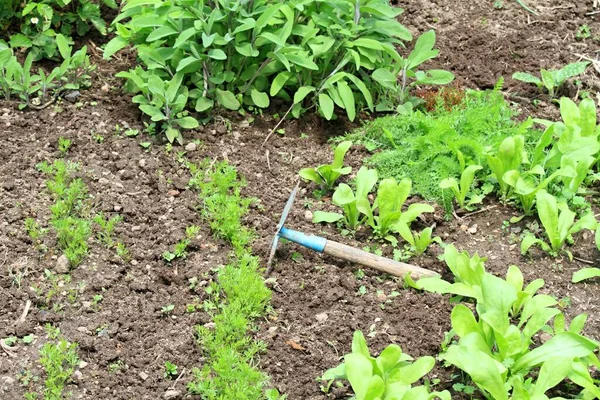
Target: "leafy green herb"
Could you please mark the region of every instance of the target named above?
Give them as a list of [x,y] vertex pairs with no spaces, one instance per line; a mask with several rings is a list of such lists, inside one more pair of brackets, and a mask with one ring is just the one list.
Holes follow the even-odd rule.
[[[460,207],[467,210],[471,209],[474,204],[482,203],[483,197],[472,192],[471,187],[475,179],[476,172],[484,168],[478,165],[470,165],[464,169],[461,175],[460,184],[454,177],[447,178],[440,182],[440,188],[445,189],[451,189]],[[467,195],[471,194],[470,198],[467,202]]]
[[337,180],[340,176],[350,174],[352,167],[343,167],[345,155],[352,145],[352,141],[344,141],[337,146],[334,151],[334,158],[332,164],[326,164],[313,168],[305,168],[299,171],[299,175],[304,179],[315,183],[322,186],[328,190],[332,190]]
[[551,70],[541,69],[540,73],[541,79],[528,73],[522,72],[517,72],[512,75],[512,78],[523,82],[535,84],[540,90],[543,86],[547,90],[550,97],[554,98],[556,92],[562,85],[568,79],[582,74],[589,65],[589,62],[575,62],[567,65],[557,70]]
[[340,379],[348,380],[355,394],[357,400],[392,398],[402,400],[421,398],[450,400],[450,393],[447,391],[430,393],[426,386],[412,386],[416,382],[429,372],[434,367],[435,361],[433,357],[422,357],[413,362],[411,357],[401,351],[400,345],[392,344],[387,346],[376,359],[370,355],[364,335],[360,331],[356,331],[353,336],[352,347],[352,352],[344,356],[344,362],[338,366],[325,372],[320,380],[331,381]]
[[584,229],[588,229],[592,230],[596,229],[597,223],[592,214],[587,214],[575,222],[576,213],[570,210],[565,203],[558,203],[555,197],[545,191],[541,191],[536,194],[538,215],[545,229],[545,234],[548,240],[548,243],[529,234],[524,237],[521,246],[521,253],[525,254],[532,245],[538,245],[545,251],[556,256],[562,250],[565,243],[572,235]]
[[163,374],[165,378],[170,378],[168,379],[176,378],[178,375],[178,367],[177,365],[170,362],[171,361],[166,361],[164,366],[165,370]]
[[377,174],[376,170],[371,170],[365,167],[361,167],[356,176],[356,195],[348,185],[341,183],[335,191],[332,197],[332,203],[342,208],[345,214],[334,213],[330,212],[316,211],[313,216],[313,223],[327,222],[330,223],[342,220],[347,228],[351,230],[356,230],[366,217],[359,210],[358,205],[371,207],[367,196],[370,192],[377,182]]

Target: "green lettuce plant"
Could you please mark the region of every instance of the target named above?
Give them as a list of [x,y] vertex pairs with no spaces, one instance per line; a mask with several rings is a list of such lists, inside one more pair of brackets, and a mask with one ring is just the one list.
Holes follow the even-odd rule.
[[559,177],[564,177],[571,178],[576,176],[576,172],[570,167],[560,168],[545,178],[546,172],[542,166],[538,164],[528,171],[522,173],[516,170],[512,170],[505,173],[503,177],[504,182],[512,188],[514,195],[520,203],[525,215],[531,215],[533,212],[537,193],[545,189],[554,181]]
[[496,153],[487,155],[487,163],[495,178],[499,186],[501,199],[506,199],[510,194],[511,186],[506,183],[503,178],[506,172],[513,170],[519,171],[524,159],[525,145],[525,138],[521,135],[516,135],[514,136],[505,138],[500,145]]
[[365,167],[361,167],[357,174],[355,182],[356,186],[356,192],[355,194],[349,185],[343,183],[338,186],[332,197],[332,203],[342,208],[343,214],[331,212],[315,211],[313,218],[313,223],[317,223],[326,222],[330,223],[342,220],[347,229],[354,230],[364,222],[365,216],[360,213],[357,206],[358,202],[370,201],[366,198],[377,182],[378,178],[376,170],[372,170]]
[[441,243],[441,240],[438,236],[434,237],[432,235],[433,231],[433,227],[428,227],[423,230],[424,231],[418,232],[411,230],[408,224],[404,222],[401,222],[396,225],[398,232],[401,236],[410,246],[410,252],[416,255],[423,254],[433,242]]
[[513,79],[528,83],[534,84],[539,88],[546,88],[550,97],[554,98],[557,91],[562,85],[568,79],[582,74],[588,66],[590,62],[575,62],[567,65],[557,70],[551,70],[541,69],[540,74],[541,78],[535,76],[529,73],[523,72],[515,72],[512,76]]
[[574,273],[572,277],[572,282],[574,283],[578,283],[584,280],[591,279],[598,277],[600,277],[600,268],[594,267],[590,267],[588,268],[583,268]]
[[[404,179],[398,183],[394,178],[386,178],[379,182],[376,198],[372,206],[367,202],[363,201],[357,202],[357,206],[360,212],[367,216],[366,223],[372,227],[376,236],[382,238],[395,242],[395,238],[390,233],[399,231],[399,224],[406,224],[408,225],[425,212],[433,212],[434,208],[430,205],[421,203],[414,203],[408,206],[407,210],[402,211],[403,206],[407,199],[411,191],[412,183],[410,179]],[[376,216],[374,211],[378,211]]]
[[[558,203],[554,196],[543,190],[536,194],[538,216],[543,225],[545,234],[548,242],[537,238],[531,234],[526,235],[523,239],[521,245],[521,253],[525,255],[532,245],[539,245],[545,251],[555,256],[563,249],[565,242],[572,239],[572,235],[584,229],[588,229],[592,230],[596,229],[597,223],[595,219],[591,213],[585,215],[575,222],[576,213],[570,210],[567,204],[563,202]],[[569,251],[566,251],[569,256],[572,257]]]
[[[457,341],[445,345],[440,359],[466,372],[487,399],[547,399],[545,393],[567,378],[584,389],[581,395],[596,395],[600,393],[589,373],[589,368],[600,364],[594,353],[599,344],[581,335],[586,318],[585,314],[575,317],[567,328],[564,317],[557,306],[557,301],[549,295],[537,293],[544,284],[543,280],[537,279],[525,286],[523,275],[517,266],[509,266],[505,280],[485,271],[484,260],[477,256],[471,257],[465,252],[460,253],[450,244],[445,250],[444,259],[454,275],[454,283],[447,282],[438,277],[421,279],[417,283],[411,282],[413,287],[440,293],[450,293],[473,299],[475,303],[475,311],[461,303],[455,306],[451,314],[452,331],[449,338],[458,337]],[[550,339],[540,344],[533,339],[543,331],[550,335]]]
[[344,141],[337,146],[334,151],[334,158],[332,164],[326,164],[313,168],[305,168],[299,171],[300,177],[308,181],[311,181],[323,187],[327,190],[332,190],[338,178],[344,175],[348,175],[352,169],[351,167],[344,167],[344,158],[347,152],[352,145],[352,141]]
[[[455,178],[451,177],[447,178],[441,181],[439,185],[441,189],[451,189],[460,208],[468,210],[475,204],[481,203],[483,199],[483,196],[473,192],[471,188],[475,179],[476,172],[484,168],[478,165],[470,165],[463,169],[460,180],[460,184]],[[470,198],[466,201],[469,194]]]
[[425,386],[412,386],[416,382],[432,370],[435,364],[433,357],[425,356],[412,362],[412,357],[402,352],[401,347],[393,343],[387,346],[378,357],[371,356],[362,332],[356,331],[353,336],[352,347],[352,352],[344,356],[344,362],[338,366],[325,372],[321,379],[330,382],[328,386],[335,380],[348,380],[355,394],[355,400],[361,400],[394,399],[399,400],[422,399],[437,399],[450,400],[450,395],[448,391],[430,393],[429,389]]
[[[563,317],[551,296],[523,291],[522,275],[514,266],[505,280],[488,273],[484,274],[478,293],[476,308],[477,315],[462,303],[454,308],[451,315],[453,332],[459,337],[458,343],[449,346],[440,358],[466,372],[487,397],[502,400],[528,398],[547,399],[545,393],[567,377],[590,393],[600,393],[588,371],[589,365],[598,365],[598,360],[593,352],[599,344],[581,335],[585,318],[584,314],[574,319],[569,330],[565,330]],[[534,335],[540,332],[553,318],[555,328],[549,340],[532,349]],[[533,375],[529,375],[534,371],[540,371]]]

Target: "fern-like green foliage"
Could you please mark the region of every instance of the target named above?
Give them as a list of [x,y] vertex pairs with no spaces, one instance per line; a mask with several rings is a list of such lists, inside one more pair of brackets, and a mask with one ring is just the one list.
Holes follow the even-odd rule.
[[410,178],[413,182],[413,193],[429,201],[435,201],[444,205],[446,209],[450,208],[452,199],[439,188],[439,181],[449,177],[459,177],[464,166],[460,166],[455,150],[460,150],[465,157],[465,164],[486,165],[484,151],[491,145],[494,149],[505,137],[521,133],[531,141],[540,133],[522,128],[514,119],[515,113],[505,101],[501,92],[494,90],[484,92],[468,90],[463,101],[449,110],[442,107],[430,113],[418,111],[411,114],[391,116],[376,119],[365,124],[360,128],[340,139],[362,144],[374,154],[366,160],[366,164],[377,169],[381,178],[393,177],[397,179]]

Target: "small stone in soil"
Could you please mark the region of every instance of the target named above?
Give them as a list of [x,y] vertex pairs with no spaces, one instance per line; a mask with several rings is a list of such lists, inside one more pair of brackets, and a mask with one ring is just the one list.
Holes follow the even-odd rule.
[[328,318],[328,317],[327,313],[320,313],[315,316],[315,317],[318,322],[325,322]]
[[196,150],[197,149],[197,145],[195,143],[191,142],[185,146],[185,151],[187,151],[191,152]]
[[181,396],[181,392],[178,390],[169,390],[164,394],[163,398],[168,400],[171,399],[171,400],[174,399],[178,398]]
[[65,274],[69,272],[69,261],[65,255],[63,254],[57,259],[55,267],[55,272],[61,274]]
[[310,210],[306,210],[304,214],[304,216],[305,220],[310,221],[312,221],[313,215],[313,214]]
[[139,377],[143,380],[144,380],[144,381],[148,379],[149,375],[143,371],[139,373]]
[[79,370],[75,370],[71,377],[71,378],[73,382],[77,383],[83,380],[83,375]]

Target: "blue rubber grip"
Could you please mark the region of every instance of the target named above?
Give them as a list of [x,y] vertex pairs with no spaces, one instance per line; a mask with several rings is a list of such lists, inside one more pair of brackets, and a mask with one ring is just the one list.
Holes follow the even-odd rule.
[[322,253],[324,250],[327,240],[321,237],[310,235],[310,236],[303,233],[282,227],[278,235],[283,238],[296,243],[313,250]]

